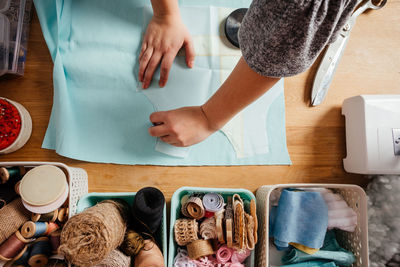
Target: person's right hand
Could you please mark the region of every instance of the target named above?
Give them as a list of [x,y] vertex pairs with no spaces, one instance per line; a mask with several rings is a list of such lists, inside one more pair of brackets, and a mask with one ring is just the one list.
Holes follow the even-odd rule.
[[186,54],[186,62],[188,67],[192,68],[194,64],[194,60],[195,54],[192,40],[189,32],[179,16],[180,15],[167,15],[159,17],[153,16],[147,28],[145,33],[139,58],[139,81],[142,82],[142,88],[145,89],[150,85],[153,75],[158,65],[161,64],[159,86],[162,87],[166,84],[171,66],[175,57],[180,49],[184,46]]

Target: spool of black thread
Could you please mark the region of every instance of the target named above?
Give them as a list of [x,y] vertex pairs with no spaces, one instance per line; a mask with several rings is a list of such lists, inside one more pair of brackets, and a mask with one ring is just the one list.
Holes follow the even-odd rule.
[[160,226],[163,218],[163,213],[165,202],[165,198],[163,194],[159,189],[152,187],[147,187],[138,191],[135,197],[132,210],[133,218],[132,224],[135,231],[139,233],[143,233],[154,234]]

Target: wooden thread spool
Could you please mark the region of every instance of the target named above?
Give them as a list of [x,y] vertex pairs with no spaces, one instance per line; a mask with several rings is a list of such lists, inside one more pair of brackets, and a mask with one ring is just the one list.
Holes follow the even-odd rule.
[[13,167],[1,167],[0,170],[0,184],[3,184],[9,182],[15,183],[19,181],[26,172],[24,167],[22,166],[15,166]]
[[33,238],[38,237],[43,235],[47,232],[48,228],[48,223],[44,222],[36,222],[28,221],[22,226],[21,231],[22,236],[26,238]]
[[0,260],[3,260],[8,261],[12,259],[18,255],[24,248],[28,242],[21,234],[18,230],[4,242],[0,247]]
[[57,230],[52,233],[51,233],[49,237],[50,241],[50,243],[53,255],[54,254],[58,254],[58,249],[60,245],[60,240],[61,230]]
[[31,218],[33,222],[38,222],[36,221],[43,222],[54,222],[57,220],[58,216],[58,211],[57,209],[53,211],[45,214],[33,213],[32,214]]
[[188,256],[192,259],[197,259],[201,257],[212,255],[214,252],[211,244],[209,240],[204,240],[200,239],[192,242],[187,245]]
[[15,184],[14,189],[17,195],[21,195],[20,194],[19,188],[21,181],[19,181]]
[[29,256],[30,254],[30,250],[28,245],[26,245],[24,249],[13,259],[13,267],[14,265],[21,266],[26,266],[28,263]]
[[58,210],[58,221],[61,223],[63,223],[67,221],[68,219],[68,213],[69,211],[67,207],[65,207]]
[[39,237],[32,245],[29,261],[28,259],[28,262],[29,266],[34,267],[43,267],[47,264],[48,260],[48,256],[51,254],[51,250],[50,246],[49,239],[48,237]]

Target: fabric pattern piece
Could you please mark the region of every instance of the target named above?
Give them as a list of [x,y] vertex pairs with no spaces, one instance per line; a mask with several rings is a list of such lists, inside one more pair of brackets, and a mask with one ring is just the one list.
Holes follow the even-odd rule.
[[279,248],[285,248],[289,247],[289,243],[293,242],[301,244],[311,248],[321,248],[323,245],[328,223],[328,210],[324,200],[319,192],[292,191],[286,189],[282,191],[278,206],[276,208],[276,213],[274,221],[272,225],[271,235],[274,239],[275,245]]
[[243,20],[239,33],[239,43],[245,60],[253,70],[264,76],[277,77],[293,76],[304,71],[311,66],[324,47],[335,40],[337,35],[351,15],[358,1],[356,0],[318,0],[296,1],[254,0]]
[[[145,0],[131,1],[116,0],[112,4],[105,0],[42,0],[35,2],[43,33],[54,63],[53,79],[54,83],[54,94],[52,114],[43,144],[44,148],[55,149],[58,154],[68,157],[87,161],[126,164],[175,165],[243,165],[290,164],[285,137],[285,124],[283,87],[278,96],[270,105],[266,123],[268,135],[269,152],[239,159],[229,141],[222,132],[217,132],[199,144],[192,146],[189,158],[176,158],[155,151],[156,140],[147,133],[151,124],[148,117],[155,109],[146,96],[140,91],[136,90],[137,84],[138,57],[143,30],[144,12],[143,6],[150,4]],[[174,83],[201,85],[205,99],[219,86],[219,80],[213,77],[213,71],[203,66],[217,58],[212,56],[198,56],[192,70],[185,69],[180,79],[169,80],[170,86]],[[233,7],[242,7],[250,1],[217,1],[212,4]],[[183,68],[178,56],[171,69],[171,75],[175,72],[182,74]],[[188,27],[193,35],[199,22],[192,18]],[[180,1],[181,5],[194,5],[193,1]],[[197,5],[209,5],[211,1],[197,2]],[[212,23],[208,17],[203,23]],[[216,64],[214,69],[220,69]]]

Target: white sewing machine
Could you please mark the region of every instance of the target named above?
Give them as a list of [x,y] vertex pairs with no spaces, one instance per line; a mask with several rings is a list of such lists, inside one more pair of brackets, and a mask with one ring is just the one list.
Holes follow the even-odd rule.
[[348,172],[366,174],[400,174],[400,95],[362,95],[349,98],[343,102],[342,113],[345,117],[347,157],[343,159],[344,169]]

